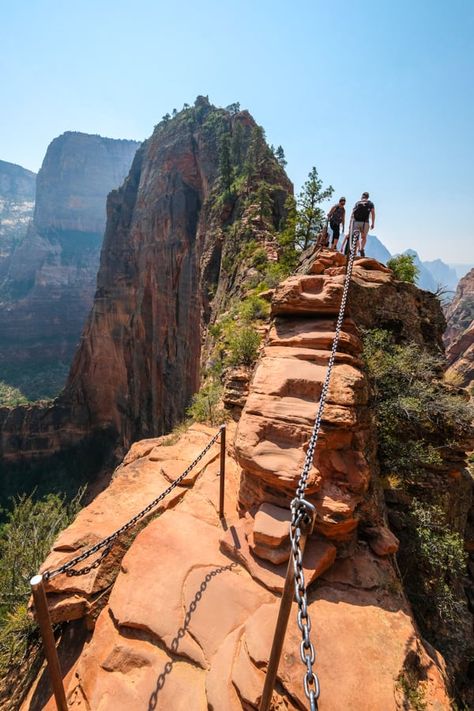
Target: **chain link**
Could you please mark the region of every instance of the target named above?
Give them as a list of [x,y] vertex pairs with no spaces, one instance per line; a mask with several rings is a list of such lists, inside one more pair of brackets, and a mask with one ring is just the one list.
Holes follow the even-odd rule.
[[315,510],[314,506],[304,499],[309,474],[314,458],[314,454],[319,434],[328,392],[331,375],[336,355],[345,312],[356,249],[359,239],[359,233],[355,232],[350,238],[350,251],[348,260],[340,308],[336,324],[335,333],[326,373],[322,388],[318,409],[308,447],[302,472],[296,490],[296,495],[291,504],[290,538],[294,572],[295,596],[298,606],[297,623],[302,635],[302,640],[300,646],[300,654],[301,660],[306,669],[303,681],[304,692],[310,704],[310,711],[317,711],[318,707],[317,701],[320,694],[319,678],[312,668],[315,661],[315,650],[310,638],[311,624],[308,609],[307,594],[303,568],[303,557],[301,543],[303,531],[308,528],[313,520]]
[[[218,433],[213,437],[199,455],[173,483],[155,499],[131,519],[114,532],[100,541],[96,544],[71,560],[55,569],[43,573],[44,580],[50,580],[63,572],[70,577],[84,575],[98,567],[110,551],[112,542],[136,524],[158,505],[173,489],[177,487],[180,483],[201,460],[207,453],[220,436],[224,426],[221,426]],[[101,555],[94,563],[79,570],[73,570],[74,566],[93,555],[104,548],[104,550]]]

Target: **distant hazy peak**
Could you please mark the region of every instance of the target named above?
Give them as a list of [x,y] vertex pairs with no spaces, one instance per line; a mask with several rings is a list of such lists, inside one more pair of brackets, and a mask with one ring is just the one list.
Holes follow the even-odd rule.
[[35,196],[35,186],[36,174],[16,164],[0,160],[0,197],[9,200],[18,200],[33,201]]

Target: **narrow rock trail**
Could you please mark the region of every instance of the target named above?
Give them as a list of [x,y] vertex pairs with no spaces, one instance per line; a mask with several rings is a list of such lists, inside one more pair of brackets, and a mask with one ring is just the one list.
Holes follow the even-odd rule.
[[[70,709],[97,711],[139,710],[234,711],[258,708],[288,556],[288,509],[304,458],[331,347],[344,276],[344,260],[340,255],[323,252],[311,265],[309,274],[293,276],[277,288],[272,300],[273,323],[236,431],[229,426],[226,465],[226,521],[218,521],[219,445],[215,445],[184,487],[177,488],[159,517],[147,523],[123,556],[127,541],[116,547],[100,567],[81,579],[59,576],[51,581],[51,605],[56,619],[86,618],[90,630],[88,640],[67,674],[67,692]],[[442,661],[432,649],[429,654],[419,637],[389,557],[398,544],[375,510],[370,484],[374,471],[373,433],[368,407],[368,388],[360,361],[361,344],[355,323],[348,317],[345,321],[308,492],[317,509],[317,526],[305,553],[306,579],[313,583],[309,597],[318,675],[321,683],[320,711],[389,711],[406,708],[406,694],[397,680],[416,671],[426,708],[438,711],[451,708],[443,680]],[[116,528],[180,474],[216,431],[195,425],[168,447],[169,438],[139,441],[132,448],[111,483],[60,537],[45,567],[52,567]],[[306,709],[296,612],[292,609],[272,709]],[[390,272],[373,260],[356,260],[353,279],[362,289],[375,290],[391,284]],[[43,704],[39,685],[22,708],[27,709],[54,708],[51,702]],[[358,525],[370,517],[363,540],[358,539]]]

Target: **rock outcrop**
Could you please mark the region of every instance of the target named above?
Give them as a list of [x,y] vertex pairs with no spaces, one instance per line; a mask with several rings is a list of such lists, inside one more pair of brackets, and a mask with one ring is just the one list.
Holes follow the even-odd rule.
[[469,387],[474,379],[474,269],[473,269],[460,280],[453,300],[446,310],[447,328],[444,336],[448,366],[447,374],[448,378],[461,387]]
[[[179,113],[174,119],[160,122],[151,138],[139,148],[124,186],[108,195],[107,223],[93,306],[63,394],[50,408],[18,408],[0,412],[2,457],[10,462],[58,452],[87,437],[106,432],[123,453],[136,439],[164,434],[183,418],[192,396],[199,387],[201,352],[205,326],[232,296],[238,295],[243,260],[238,259],[239,248],[251,240],[264,244],[267,234],[258,215],[248,214],[248,196],[254,180],[264,181],[269,219],[275,227],[281,223],[286,198],[292,191],[291,183],[266,144],[253,118],[245,111],[233,113],[212,106],[201,96],[194,106]],[[225,188],[221,174],[222,135],[232,141],[234,168],[242,178],[236,189]],[[38,207],[41,220],[52,213],[47,207]],[[245,173],[247,162],[254,160],[256,173]]]
[[[343,257],[325,252],[309,260],[305,273],[289,278],[276,289],[272,301],[273,323],[236,431],[230,426],[228,434],[225,520],[219,521],[217,510],[219,478],[218,446],[213,447],[186,488],[176,489],[161,515],[141,530],[125,554],[123,541],[88,575],[74,579],[59,575],[49,582],[50,605],[56,620],[84,618],[90,629],[87,641],[70,668],[66,681],[70,708],[116,710],[123,708],[229,710],[258,709],[288,556],[288,508],[301,467],[328,362],[344,274]],[[398,543],[387,527],[375,484],[377,470],[372,419],[367,407],[368,384],[360,360],[359,319],[369,323],[368,302],[387,317],[403,319],[399,301],[403,300],[422,340],[424,317],[430,310],[430,298],[395,282],[390,272],[372,259],[357,259],[349,313],[344,323],[320,439],[309,476],[308,497],[317,509],[316,529],[308,541],[304,560],[313,637],[317,648],[316,668],[321,682],[320,709],[391,710],[409,709],[414,697],[432,711],[450,709],[442,658],[420,638],[391,557]],[[158,490],[174,480],[214,432],[196,425],[180,438],[145,440],[134,445],[107,490],[96,499],[59,538],[44,568],[58,565],[118,526]],[[300,637],[293,608],[285,642],[272,709],[306,709],[303,685],[304,668],[299,657]],[[26,709],[52,708],[40,681],[22,708]]]
[[[60,380],[54,379],[45,395],[55,395],[62,387],[86,317],[92,304],[106,216],[105,201],[110,190],[120,185],[128,172],[133,156],[139,145],[136,141],[117,140],[79,133],[68,132],[53,140],[49,147],[36,181],[36,199],[34,217],[24,237],[17,245],[8,262],[8,269],[0,282],[0,363],[4,379],[13,386],[22,381],[19,367],[31,371],[32,380],[36,371],[53,371],[59,362],[63,364]],[[26,391],[26,395],[34,399],[34,392]]]
[[15,247],[25,236],[29,222],[33,214],[35,195],[35,186],[36,174],[18,165],[0,160],[0,284],[7,270],[10,256]]

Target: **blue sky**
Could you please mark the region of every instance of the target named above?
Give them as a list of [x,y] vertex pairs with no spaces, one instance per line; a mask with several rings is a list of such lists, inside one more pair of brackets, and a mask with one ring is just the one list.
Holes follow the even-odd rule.
[[283,145],[288,159],[287,171],[298,189],[314,164],[322,177],[352,204],[364,189],[370,191],[378,212],[375,232],[392,252],[415,247],[423,259],[443,258],[447,262],[474,262],[474,144],[472,135],[474,124],[474,0],[368,0],[364,3],[346,0],[241,0],[231,3],[220,0],[165,2],[156,0],[85,0],[75,3],[58,0],[9,0],[0,6],[0,65],[2,108],[0,115],[0,158],[38,171],[49,141],[66,130],[77,130],[114,137],[144,139],[165,113],[193,101],[198,94],[208,94],[211,101],[221,107],[238,100],[265,128],[269,142]]

